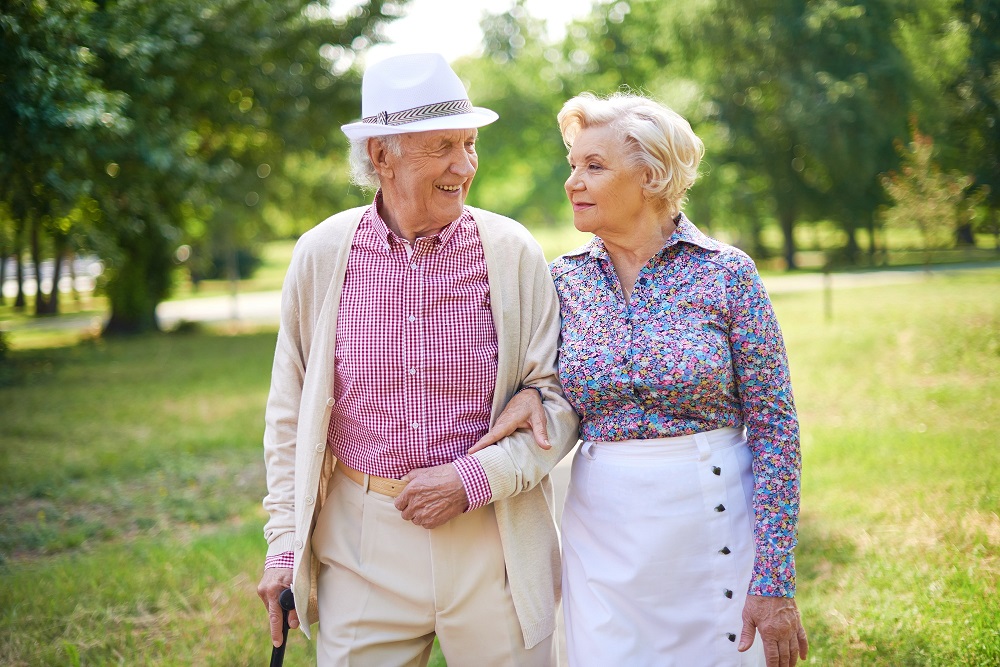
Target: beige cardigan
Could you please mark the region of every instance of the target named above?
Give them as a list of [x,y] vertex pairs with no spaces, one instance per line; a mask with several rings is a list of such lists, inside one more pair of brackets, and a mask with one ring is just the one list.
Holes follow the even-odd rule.
[[[520,432],[474,454],[488,477],[500,532],[511,592],[527,649],[553,633],[561,573],[557,533],[553,517],[553,494],[547,474],[577,441],[578,418],[562,395],[556,373],[556,354],[560,326],[558,301],[542,251],[524,227],[509,218],[472,208],[482,242],[488,271],[491,308],[498,337],[498,370],[491,415],[491,425],[521,384],[539,387],[543,392],[551,450],[540,450],[528,433]],[[365,208],[356,208],[333,216],[303,235],[296,245],[282,291],[281,316],[265,418],[264,448],[268,491],[263,504],[270,517],[264,528],[269,554],[294,551],[293,589],[302,629],[309,636],[309,625],[317,621],[316,582],[319,566],[311,552],[310,539],[335,461],[326,444],[333,399],[334,355],[339,303],[351,242]]]

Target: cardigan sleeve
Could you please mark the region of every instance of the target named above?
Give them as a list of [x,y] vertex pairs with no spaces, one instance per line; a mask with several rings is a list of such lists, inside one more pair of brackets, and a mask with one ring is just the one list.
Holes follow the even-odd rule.
[[301,252],[295,252],[282,288],[280,324],[272,369],[271,383],[265,413],[264,450],[267,490],[263,505],[269,516],[264,528],[265,537],[268,543],[267,556],[274,556],[293,549],[295,525],[294,501],[295,491],[295,459],[296,437],[304,376],[306,355],[303,346],[303,334],[300,309]]
[[[542,393],[551,450],[540,449],[529,432],[519,431],[473,454],[483,467],[490,484],[492,502],[525,492],[538,484],[577,442],[579,419],[564,397],[558,380],[556,362],[560,328],[559,302],[543,253],[527,231],[517,223],[507,221],[507,225],[516,225],[515,231],[494,242],[503,270],[491,275],[491,292],[501,290],[504,300],[515,302],[506,309],[508,313],[517,313],[516,317],[505,315],[497,333],[502,345],[516,341],[516,368],[498,368],[497,393],[504,398],[501,408],[523,384],[537,387]],[[493,284],[494,275],[499,276],[498,286]],[[492,422],[501,412],[495,409]]]

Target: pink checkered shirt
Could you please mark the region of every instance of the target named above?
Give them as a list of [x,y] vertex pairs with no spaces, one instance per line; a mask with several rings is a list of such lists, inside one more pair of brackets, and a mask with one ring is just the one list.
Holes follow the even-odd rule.
[[[352,244],[339,309],[336,341],[334,394],[335,400],[327,441],[334,454],[349,467],[374,475],[399,479],[415,468],[454,463],[463,482],[473,510],[487,504],[492,492],[480,462],[465,453],[488,429],[497,369],[498,342],[492,316],[486,263],[476,224],[468,211],[435,236],[419,238],[412,245],[391,232],[373,204],[362,218]],[[268,558],[265,567],[292,567],[292,551]]]

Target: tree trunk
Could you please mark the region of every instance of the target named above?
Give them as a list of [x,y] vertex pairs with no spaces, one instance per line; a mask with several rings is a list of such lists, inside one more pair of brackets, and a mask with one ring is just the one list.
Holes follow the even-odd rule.
[[35,268],[36,293],[35,302],[35,316],[41,316],[54,314],[52,293],[57,289],[54,281],[50,288],[50,292],[46,294],[43,289],[41,271],[43,259],[41,248],[40,227],[40,222],[36,219],[31,221],[30,232],[30,239],[31,253]]
[[103,331],[103,335],[129,335],[160,330],[155,308],[167,296],[173,264],[171,259],[170,241],[153,225],[140,222],[131,228],[140,229],[139,233],[123,232],[116,245],[124,252],[120,260],[109,267],[110,276],[106,286],[106,291],[110,304],[111,316]]
[[797,269],[796,254],[796,246],[794,236],[794,231],[796,214],[794,208],[786,205],[787,206],[780,206],[778,213],[780,225],[783,237],[783,255],[786,265],[786,269],[790,271]]
[[15,247],[14,251],[16,274],[17,293],[15,299],[14,308],[18,310],[24,310],[26,303],[26,298],[24,292],[24,278],[23,249],[18,241]]
[[878,249],[876,237],[876,223],[875,214],[873,213],[868,216],[866,224],[869,235],[868,252],[869,260],[871,266],[876,266],[878,259]]
[[9,256],[7,247],[0,247],[0,306],[5,305],[6,301],[3,291],[7,276],[7,272],[6,269]]
[[46,307],[46,314],[55,315],[59,313],[59,285],[62,275],[62,269],[66,246],[67,245],[66,238],[61,234],[55,236],[54,240],[53,257],[54,264],[53,271],[52,283]]
[[847,235],[847,239],[844,250],[846,259],[849,265],[853,266],[857,265],[860,251],[860,247],[857,241],[856,233],[856,229],[854,226],[844,229]]

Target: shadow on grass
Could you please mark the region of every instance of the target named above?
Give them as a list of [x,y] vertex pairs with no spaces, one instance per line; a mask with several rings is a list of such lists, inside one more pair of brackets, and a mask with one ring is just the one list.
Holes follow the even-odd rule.
[[856,545],[850,538],[832,533],[817,522],[817,520],[804,513],[799,522],[799,541],[795,551],[796,559],[797,580],[799,587],[812,588],[833,577],[836,571],[852,564],[858,558],[858,550]]

